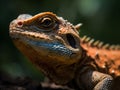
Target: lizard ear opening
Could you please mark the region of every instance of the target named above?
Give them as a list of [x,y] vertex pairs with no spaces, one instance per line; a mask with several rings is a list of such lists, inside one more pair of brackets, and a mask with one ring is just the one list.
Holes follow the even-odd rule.
[[75,25],[76,30],[78,30],[79,32],[81,25],[82,27],[82,23],[78,23],[80,24]]
[[76,48],[76,42],[74,38],[71,34],[66,34],[67,40],[70,46],[73,46],[71,47]]

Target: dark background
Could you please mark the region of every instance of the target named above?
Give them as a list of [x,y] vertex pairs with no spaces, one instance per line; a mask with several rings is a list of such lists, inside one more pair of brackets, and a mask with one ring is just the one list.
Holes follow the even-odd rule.
[[14,19],[20,14],[27,13],[33,15],[37,14],[38,13],[46,11],[50,11],[55,13],[59,16],[60,16],[74,24],[74,25],[78,23],[83,23],[83,25],[81,28],[80,32],[80,36],[86,35],[96,39],[96,40],[100,40],[106,42],[104,43],[116,44],[120,44],[120,0],[0,0],[0,69],[1,69],[9,73],[10,75],[15,76],[26,76],[26,75],[36,79],[38,79],[39,77],[40,81],[43,77],[39,72],[39,71],[35,69],[33,65],[18,51],[13,44],[12,41],[9,36],[9,23]]

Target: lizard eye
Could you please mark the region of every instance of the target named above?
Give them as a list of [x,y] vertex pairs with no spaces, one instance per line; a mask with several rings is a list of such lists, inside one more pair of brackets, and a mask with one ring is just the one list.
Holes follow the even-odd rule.
[[49,29],[54,28],[55,24],[55,20],[51,19],[53,18],[48,17],[44,17],[44,18],[39,19],[39,25],[40,27],[48,30]]
[[45,27],[49,27],[52,23],[52,22],[51,18],[43,18],[41,21],[41,25]]

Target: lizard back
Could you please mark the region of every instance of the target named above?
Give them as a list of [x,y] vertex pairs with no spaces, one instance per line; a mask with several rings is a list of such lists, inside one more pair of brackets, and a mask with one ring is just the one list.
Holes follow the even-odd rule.
[[86,50],[88,56],[92,57],[94,60],[97,66],[98,70],[98,71],[106,73],[111,75],[115,77],[118,76],[120,76],[120,47],[119,45],[115,45],[103,44],[103,42],[97,41],[93,41],[95,40],[88,38],[90,37],[83,36],[85,37],[81,38],[82,44],[81,42],[81,46]]

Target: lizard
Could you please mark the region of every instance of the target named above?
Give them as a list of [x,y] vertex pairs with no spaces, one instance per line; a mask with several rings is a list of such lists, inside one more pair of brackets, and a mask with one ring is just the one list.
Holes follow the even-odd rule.
[[115,45],[103,44],[105,43],[99,41],[95,41],[95,40],[86,36],[81,37],[79,33],[80,28],[81,24],[74,25],[53,13],[51,12],[42,12],[38,14],[33,16],[28,14],[21,14],[15,19],[10,23],[9,30],[10,36],[12,39],[15,45],[39,70],[53,82],[57,84],[57,85],[61,85],[70,87],[76,90],[111,90],[115,89],[116,90],[120,90],[119,85],[120,81],[119,76],[120,78],[120,45]]

